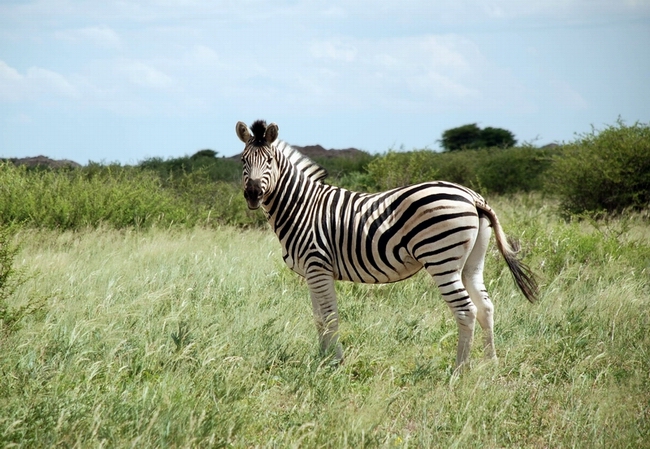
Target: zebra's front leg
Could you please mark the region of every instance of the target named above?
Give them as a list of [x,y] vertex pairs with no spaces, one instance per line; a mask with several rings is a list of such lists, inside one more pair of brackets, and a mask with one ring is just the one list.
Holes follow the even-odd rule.
[[308,274],[306,278],[309,288],[315,322],[318,334],[321,352],[326,355],[332,354],[335,359],[341,364],[343,360],[343,354],[341,346],[338,341],[339,333],[339,320],[336,295],[335,291],[334,280],[330,273],[318,272]]

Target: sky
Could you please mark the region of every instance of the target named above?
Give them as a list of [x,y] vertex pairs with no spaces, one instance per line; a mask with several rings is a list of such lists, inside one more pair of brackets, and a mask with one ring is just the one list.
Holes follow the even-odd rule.
[[470,123],[507,129],[522,143],[541,145],[574,141],[582,135],[618,123],[650,122],[650,0],[275,0],[0,0],[0,158],[43,156],[76,161],[134,164],[151,157],[169,158],[190,155],[201,149],[213,149],[221,156],[237,155],[244,147],[235,135],[235,123],[261,119],[278,124],[281,139],[299,146],[320,144],[326,148],[358,148],[372,153],[427,148],[437,150],[443,131]]

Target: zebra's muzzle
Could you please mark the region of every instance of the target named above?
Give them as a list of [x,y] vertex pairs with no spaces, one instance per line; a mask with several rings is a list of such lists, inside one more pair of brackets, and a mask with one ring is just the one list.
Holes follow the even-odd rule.
[[245,186],[244,191],[244,196],[247,202],[248,208],[252,210],[259,209],[263,194],[260,181],[256,180],[248,179]]

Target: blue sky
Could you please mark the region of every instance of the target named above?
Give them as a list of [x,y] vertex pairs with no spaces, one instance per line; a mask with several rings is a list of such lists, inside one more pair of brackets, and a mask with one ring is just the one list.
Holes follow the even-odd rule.
[[136,163],[148,157],[179,157],[208,147],[226,156],[238,153],[242,147],[233,130],[237,121],[251,122],[260,118],[278,123],[281,138],[295,145],[320,144],[327,148],[356,147],[374,153],[392,149],[437,148],[443,130],[470,123],[509,129],[519,141],[538,145],[573,140],[580,134],[614,124],[619,117],[628,123],[650,121],[650,0],[402,0],[390,2],[363,0],[264,1],[248,0],[124,0],[120,1],[0,0],[0,157],[46,156],[83,162],[94,161]]

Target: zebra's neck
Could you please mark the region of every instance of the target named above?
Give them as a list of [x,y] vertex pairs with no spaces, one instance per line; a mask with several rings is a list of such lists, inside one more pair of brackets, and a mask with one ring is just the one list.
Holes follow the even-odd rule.
[[279,172],[278,179],[273,192],[266,200],[263,205],[269,222],[281,241],[290,227],[295,225],[303,217],[309,216],[308,211],[316,205],[323,189],[330,187],[323,184],[319,181],[313,181],[310,177],[290,163],[288,159],[283,159],[279,165]]

